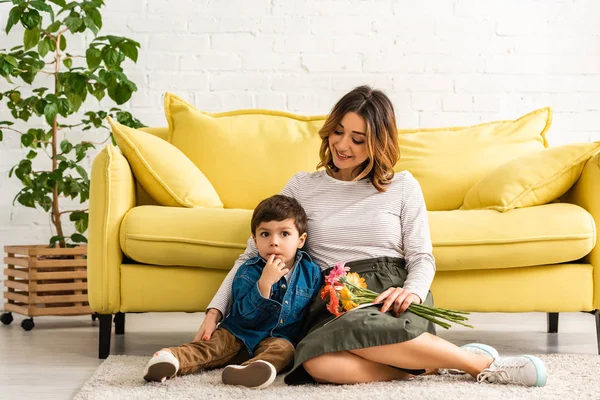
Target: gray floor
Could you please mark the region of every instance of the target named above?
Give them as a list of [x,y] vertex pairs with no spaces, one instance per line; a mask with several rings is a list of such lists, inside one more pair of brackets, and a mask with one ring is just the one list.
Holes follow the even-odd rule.
[[[9,326],[0,326],[0,399],[70,399],[79,389],[101,363],[97,358],[98,322],[92,322],[90,317],[41,317],[35,319],[36,327],[28,333],[20,328],[21,316],[15,314],[15,321]],[[523,314],[473,314],[470,321],[476,326],[475,330],[459,327],[438,333],[443,337],[459,345],[475,341],[487,343],[496,347],[501,354],[580,353],[597,354],[594,316],[583,313],[560,313],[559,334],[546,334],[546,315],[539,313]],[[122,354],[148,356],[161,347],[176,345],[192,339],[204,314],[166,313],[128,314],[126,318],[126,335],[113,337],[111,354]]]

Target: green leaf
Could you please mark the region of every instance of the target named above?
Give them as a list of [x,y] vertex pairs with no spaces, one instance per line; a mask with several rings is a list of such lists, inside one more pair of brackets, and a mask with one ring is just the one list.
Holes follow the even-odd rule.
[[28,133],[26,133],[21,136],[21,142],[23,146],[28,147],[32,144],[34,139],[35,139],[33,135]]
[[25,50],[31,49],[32,48],[37,45],[40,39],[40,31],[37,27],[33,29],[26,29],[24,32],[24,44]]
[[[56,236],[52,236],[49,243],[49,247],[54,248],[58,242],[64,240],[65,238],[64,236],[54,235]],[[49,0],[51,1],[53,0]]]
[[47,212],[51,209],[52,205],[52,199],[48,196],[40,196],[38,200],[38,204]]
[[126,42],[120,44],[120,48],[126,56],[135,62],[137,62],[138,56],[138,50],[136,46],[130,43]]
[[17,68],[19,67],[18,61],[12,56],[8,55],[7,54],[4,58],[4,60],[13,66]]
[[62,35],[60,41],[60,50],[64,51],[65,50],[67,46],[67,42],[65,37],[66,36]]
[[58,100],[58,110],[59,114],[65,117],[66,117],[70,114],[71,110],[71,105],[68,99],[62,98]]
[[66,5],[66,1],[64,0],[48,0],[51,2],[61,7],[65,7]]
[[113,99],[118,105],[124,104],[126,102],[131,98],[132,92],[128,85],[125,84],[120,82],[121,83],[118,83],[115,89],[115,95]]
[[55,21],[50,25],[48,26],[47,31],[51,33],[57,32],[61,25],[61,22],[59,21]]
[[95,34],[93,35],[97,35],[99,31],[99,29],[94,23],[91,17],[87,16],[86,15],[83,19],[85,26],[89,29]]
[[70,58],[66,58],[63,62],[64,65],[69,69],[73,68],[72,67],[72,59]]
[[117,64],[119,59],[119,52],[115,49],[114,48],[106,47],[103,52],[103,57],[102,57],[104,61],[107,66],[113,66]]
[[4,140],[3,139],[3,133],[1,129],[0,131],[0,141]]
[[77,211],[70,214],[70,220],[74,222],[75,222],[75,227],[78,232],[82,233],[86,231],[88,227],[89,217],[88,213],[86,212],[81,211]]
[[7,24],[5,30],[6,34],[8,34],[14,25],[19,21],[21,16],[22,10],[19,6],[14,6],[11,10],[8,17]]
[[78,165],[77,164],[75,168],[79,174],[84,180],[86,182],[90,181],[89,180],[88,174],[84,168]]
[[28,11],[21,15],[21,21],[23,24],[27,29],[31,29],[38,28],[42,20],[41,16],[37,10],[32,9]]
[[32,7],[38,10],[48,12],[52,12],[52,8],[43,1],[41,0],[34,0],[29,3]]
[[72,150],[73,146],[71,143],[66,140],[63,140],[60,144],[61,151],[64,153],[68,153]]
[[77,15],[79,14],[74,13],[68,17],[64,20],[64,23],[72,33],[76,33],[81,26],[84,22],[82,18]]
[[38,51],[41,57],[45,57],[49,51],[50,49],[50,47],[47,41],[45,40],[43,40],[38,43]]
[[54,119],[56,116],[58,112],[58,105],[54,103],[50,103],[45,106],[44,110],[44,114],[47,122],[51,125],[53,124]]
[[33,150],[30,150],[26,157],[31,160],[32,159],[33,159],[37,156],[37,152]]
[[21,194],[17,196],[17,201],[24,206],[32,208],[35,208],[35,204],[34,199],[32,194],[28,192],[26,192]]
[[71,92],[66,95],[68,99],[71,104],[73,111],[78,111],[81,106],[83,102],[82,98],[78,95],[74,93]]
[[95,48],[89,48],[87,49],[86,54],[86,59],[89,69],[94,69],[99,66],[102,60],[102,55],[100,50]]
[[91,18],[93,22],[98,29],[102,29],[102,18],[101,14],[98,9],[94,8],[90,8],[86,10],[87,15]]
[[71,235],[71,240],[76,243],[87,243],[87,240],[83,235],[79,234],[76,233],[76,234]]

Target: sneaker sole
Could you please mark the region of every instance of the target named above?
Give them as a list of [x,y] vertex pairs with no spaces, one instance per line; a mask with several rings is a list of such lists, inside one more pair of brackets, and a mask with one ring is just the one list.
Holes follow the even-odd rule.
[[222,374],[222,383],[229,385],[235,385],[242,386],[254,389],[262,389],[272,384],[276,377],[276,371],[273,365],[269,363],[261,361],[256,361],[246,366],[233,366],[233,365],[225,367]]
[[162,382],[167,379],[173,376],[177,372],[176,368],[173,364],[166,362],[159,362],[148,367],[148,371],[144,377],[144,380],[148,382]]
[[525,355],[525,357],[531,360],[534,365],[536,369],[536,373],[537,377],[535,387],[542,387],[546,385],[547,379],[547,370],[543,361],[537,357],[528,355]]

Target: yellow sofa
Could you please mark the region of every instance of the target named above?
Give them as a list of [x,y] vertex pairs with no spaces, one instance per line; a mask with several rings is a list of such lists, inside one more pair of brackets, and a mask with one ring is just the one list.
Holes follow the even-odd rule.
[[[600,347],[600,259],[596,227],[600,219],[600,155],[595,155],[582,163],[583,169],[575,184],[558,201],[501,212],[491,209],[459,209],[466,192],[496,165],[485,165],[502,150],[502,139],[492,138],[487,130],[497,132],[504,126],[483,124],[478,126],[400,132],[401,161],[396,169],[410,169],[421,184],[427,201],[437,272],[431,289],[437,306],[479,312],[548,312],[548,332],[556,332],[559,312],[582,311],[595,313]],[[258,199],[276,193],[293,173],[301,169],[314,169],[319,144],[314,135],[322,118],[301,118],[281,112],[282,118],[293,118],[292,123],[312,124],[308,130],[302,125],[307,162],[280,168],[272,165],[271,176],[257,175],[250,189],[236,191],[236,187],[246,185],[246,181],[232,183],[234,174],[228,177],[223,170],[229,167],[249,180],[253,171],[264,167],[260,160],[244,159],[240,154],[207,176],[225,206],[198,207],[159,206],[140,185],[129,161],[115,146],[107,145],[92,162],[88,273],[90,306],[100,317],[99,358],[106,358],[109,354],[112,318],[115,314],[116,334],[124,333],[124,314],[130,312],[203,312],[234,261],[244,249],[248,238],[252,204]],[[142,130],[169,143],[177,144],[174,134],[177,128],[172,119],[176,110],[172,107],[168,128],[146,128]],[[231,118],[243,117],[242,124],[249,124],[248,110],[239,113],[202,114],[212,124],[222,119],[226,128],[233,129]],[[542,150],[546,146],[545,133],[550,123],[550,114],[548,109],[533,117],[544,120],[537,139]],[[216,154],[225,157],[227,150],[214,142],[196,163],[216,164],[206,158]],[[460,150],[454,161],[446,151],[449,134]],[[184,141],[179,148],[193,161],[198,149]],[[298,137],[288,144],[280,136],[278,145],[283,153],[297,145]],[[540,149],[526,149],[521,153],[511,143],[509,159]],[[490,123],[508,123],[511,128],[523,129],[520,120]],[[470,128],[489,141],[472,140]],[[258,110],[263,119],[274,117]],[[469,163],[464,162],[467,153],[473,155]],[[238,135],[242,134],[224,131],[217,134]],[[302,154],[294,153],[294,157],[302,162]],[[468,147],[480,146],[471,154]],[[261,122],[259,131],[269,127]]]

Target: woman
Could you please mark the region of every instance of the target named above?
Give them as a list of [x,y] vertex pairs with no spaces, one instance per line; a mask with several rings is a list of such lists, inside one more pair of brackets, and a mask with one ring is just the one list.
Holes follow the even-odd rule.
[[[382,302],[381,310],[371,307],[356,310],[329,324],[333,316],[326,311],[324,302],[319,298],[312,304],[307,322],[307,334],[297,347],[294,366],[284,380],[290,384],[315,382],[343,384],[401,379],[414,375],[445,369],[468,373],[479,381],[544,386],[547,372],[542,361],[534,356],[501,357],[489,346],[474,344],[460,348],[436,336],[432,323],[409,312],[404,312],[411,303],[434,304],[429,290],[435,271],[426,209],[420,186],[407,170],[394,175],[393,168],[399,157],[395,115],[390,99],[382,92],[362,85],[346,94],[334,107],[319,133],[322,139],[319,168],[325,168],[314,173],[299,173],[292,177],[281,193],[296,198],[306,210],[309,220],[306,249],[324,271],[341,261],[364,277],[370,289],[382,293],[375,302]],[[213,299],[194,341],[205,340],[211,336],[222,317],[227,314],[231,301],[231,282],[239,265],[258,253],[250,239],[245,252],[240,256]]]

